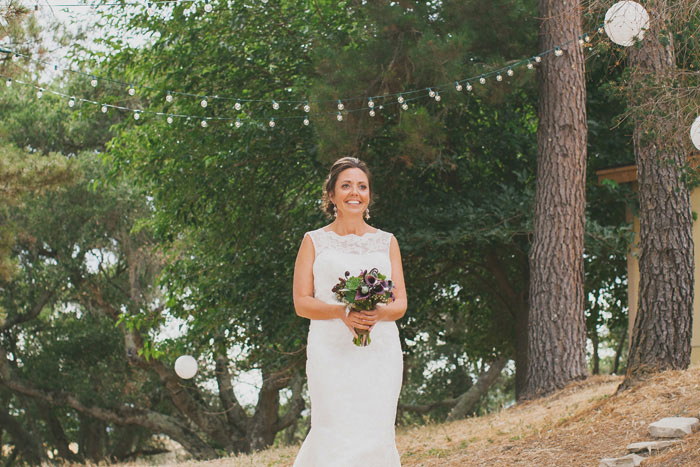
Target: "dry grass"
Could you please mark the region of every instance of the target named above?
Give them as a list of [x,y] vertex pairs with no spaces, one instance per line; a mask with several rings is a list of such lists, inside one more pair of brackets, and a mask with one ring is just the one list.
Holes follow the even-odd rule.
[[[572,384],[549,397],[515,406],[487,416],[448,423],[398,429],[397,442],[403,466],[569,466],[597,466],[600,458],[624,456],[626,444],[650,439],[647,432],[648,424],[666,416],[697,416],[700,408],[700,367],[685,371],[661,373],[646,382],[620,394],[614,394],[621,378],[606,376],[592,377],[584,381]],[[179,462],[180,466],[291,466],[299,446],[271,449],[249,455],[204,462]],[[643,466],[700,466],[700,433],[695,433],[677,445],[651,457],[643,462]]]

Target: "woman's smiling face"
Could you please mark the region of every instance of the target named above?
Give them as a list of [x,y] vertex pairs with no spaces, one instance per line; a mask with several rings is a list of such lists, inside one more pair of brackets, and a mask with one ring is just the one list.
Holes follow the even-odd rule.
[[332,203],[337,207],[338,215],[347,215],[352,216],[357,215],[362,216],[369,204],[371,197],[368,178],[364,171],[358,168],[350,168],[341,172],[338,176],[334,189],[334,193],[330,198]]

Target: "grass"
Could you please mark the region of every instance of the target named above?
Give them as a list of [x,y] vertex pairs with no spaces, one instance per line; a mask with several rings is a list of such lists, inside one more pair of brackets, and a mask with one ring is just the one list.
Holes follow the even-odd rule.
[[[572,384],[548,397],[524,403],[484,416],[448,423],[398,428],[396,438],[403,466],[560,466],[564,465],[597,466],[601,458],[626,455],[625,445],[650,439],[647,428],[650,423],[667,416],[697,417],[700,406],[700,367],[688,370],[664,372],[633,388],[619,394],[614,394],[622,378],[611,376],[597,376]],[[292,466],[299,445],[270,449],[252,454],[203,462],[181,461],[176,465],[201,467],[228,466]],[[700,466],[700,433],[693,433],[680,443],[645,460],[643,466]],[[137,466],[145,463],[130,463],[122,466]],[[153,459],[145,465],[155,465]]]

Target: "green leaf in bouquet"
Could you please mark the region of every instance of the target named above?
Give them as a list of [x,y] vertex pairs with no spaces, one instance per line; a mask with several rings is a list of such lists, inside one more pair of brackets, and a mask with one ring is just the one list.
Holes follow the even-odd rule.
[[358,288],[362,281],[363,280],[359,277],[354,276],[349,278],[346,282],[346,288],[354,291]]

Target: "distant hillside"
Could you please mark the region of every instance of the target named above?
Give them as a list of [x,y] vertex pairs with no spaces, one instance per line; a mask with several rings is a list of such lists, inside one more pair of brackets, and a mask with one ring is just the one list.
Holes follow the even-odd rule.
[[[650,440],[647,430],[649,424],[661,418],[673,416],[698,417],[700,409],[700,368],[694,368],[686,371],[662,373],[637,387],[615,396],[615,392],[621,377],[598,376],[573,384],[546,398],[518,405],[487,416],[448,423],[400,429],[397,433],[397,442],[403,466],[598,466],[600,458],[626,455],[625,447],[628,443]],[[180,462],[181,466],[291,466],[299,446],[271,449],[250,455],[205,462]],[[677,445],[655,455],[644,461],[643,466],[700,466],[700,433],[696,432]]]

